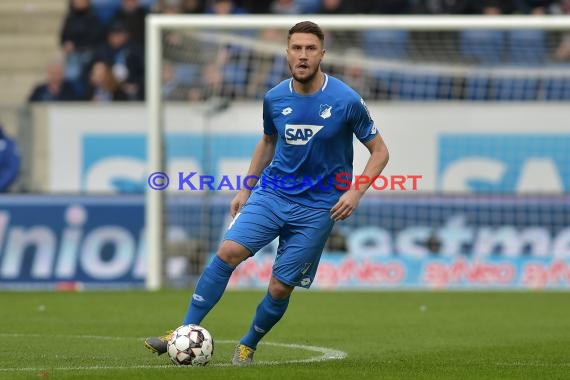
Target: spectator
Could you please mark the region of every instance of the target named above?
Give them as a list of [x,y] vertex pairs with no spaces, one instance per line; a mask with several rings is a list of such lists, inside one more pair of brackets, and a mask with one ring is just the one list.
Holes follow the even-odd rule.
[[370,10],[369,12],[375,14],[403,14],[408,13],[410,5],[409,0],[375,0],[369,2]]
[[125,24],[121,22],[115,22],[110,27],[107,37],[106,43],[95,55],[94,61],[102,61],[108,64],[111,68],[116,79],[122,84],[122,88],[130,100],[144,100],[144,58],[142,50],[137,43],[131,42],[128,30]]
[[48,64],[47,71],[47,78],[45,82],[36,86],[29,97],[28,101],[31,102],[68,101],[81,100],[72,83],[64,79],[64,65],[62,59],[55,59]]
[[349,8],[348,7],[345,0],[321,0],[321,4],[319,14],[329,15],[344,14],[348,13]]
[[70,0],[69,5],[69,10],[61,30],[60,42],[66,56],[65,75],[66,79],[73,81],[80,80],[80,77],[92,57],[93,52],[102,41],[102,27],[98,18],[92,10],[90,0]]
[[217,15],[228,15],[247,14],[246,10],[236,5],[233,0],[211,0],[208,8],[207,13]]
[[121,0],[121,6],[112,18],[110,25],[121,23],[126,25],[129,34],[132,41],[138,43],[141,47],[144,47],[145,39],[145,19],[147,11],[142,5],[141,7],[139,0]]
[[471,5],[472,1],[468,0],[420,0],[415,3],[414,9],[414,13],[434,15],[445,14],[464,14],[471,13],[472,9]]
[[204,13],[206,8],[205,4],[205,0],[182,0],[182,7],[183,13],[188,14],[202,14]]
[[[162,36],[163,57],[169,60],[182,62],[187,60],[188,50],[188,46],[192,46],[196,41],[195,36],[190,36],[182,30],[178,29],[171,29],[163,31]],[[188,13],[196,13],[202,5],[202,2],[198,0],[158,0],[155,5],[154,12],[169,15]],[[195,53],[199,56],[199,52]]]
[[121,87],[121,85],[114,75],[109,65],[101,60],[93,64],[89,79],[89,85],[87,91],[87,100],[98,102],[124,101],[128,100],[127,96]]
[[558,0],[560,1],[554,3],[550,5],[549,13],[551,13],[555,15],[570,15],[570,0]]
[[[566,33],[562,35],[562,39],[560,43],[554,52],[554,56],[557,61],[566,61],[570,60],[570,33]],[[558,15],[563,15],[570,16],[570,0],[560,0],[559,4],[553,4],[550,8],[550,13]]]
[[476,13],[491,16],[496,15],[507,14],[511,14],[515,11],[514,0],[483,0],[481,1],[477,1],[472,4],[474,4]]
[[321,0],[295,0],[295,1],[297,5],[300,9],[301,10],[301,14],[316,14],[320,11]]
[[173,63],[166,61],[163,63],[162,82],[162,95],[164,99],[175,101],[198,101],[204,99],[204,92],[202,86],[202,79],[197,68],[195,73],[186,73],[190,78],[180,75],[176,76],[176,68]]
[[[329,30],[325,32],[325,39],[327,41],[327,47],[328,49],[340,51],[353,46],[358,43],[358,34],[353,31],[343,30]],[[349,13],[350,9],[348,5],[349,0],[321,0],[319,13],[326,15],[340,15]]]
[[273,0],[270,7],[271,13],[276,14],[286,14],[290,15],[301,14],[301,8],[296,4],[295,0]]
[[356,14],[401,14],[407,12],[409,5],[409,0],[352,0],[348,2],[349,7],[349,13]]
[[20,166],[20,157],[15,140],[9,137],[4,132],[3,127],[0,123],[0,193],[7,192],[11,186],[16,180],[19,174]]
[[248,13],[257,14],[269,14],[270,12],[271,1],[248,0],[245,0],[243,1],[242,2],[243,7]]
[[516,12],[521,14],[544,15],[547,13],[549,8],[555,2],[552,0],[515,0]]
[[168,15],[179,14],[183,12],[183,0],[158,0],[155,4],[154,8],[155,12]]

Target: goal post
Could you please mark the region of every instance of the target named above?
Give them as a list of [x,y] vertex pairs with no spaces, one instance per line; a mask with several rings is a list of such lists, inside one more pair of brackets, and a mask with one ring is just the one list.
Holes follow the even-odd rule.
[[[194,32],[209,31],[225,32],[223,36],[216,35],[196,37],[196,46],[210,42],[210,37],[218,41],[230,41],[244,47],[277,52],[285,57],[285,40],[278,43],[257,41],[255,37],[248,39],[239,34],[235,37],[225,35],[230,32],[261,30],[266,28],[286,30],[299,21],[310,20],[317,23],[326,31],[340,31],[357,32],[391,30],[403,30],[411,32],[450,32],[470,30],[537,30],[556,33],[554,40],[557,44],[561,39],[562,32],[570,32],[570,18],[561,16],[383,16],[358,15],[334,16],[310,15],[280,16],[274,15],[211,16],[207,15],[159,15],[151,14],[146,19],[146,101],[148,125],[147,140],[147,176],[156,172],[165,172],[165,145],[164,116],[165,101],[162,89],[164,41],[162,35],[167,30],[177,30]],[[490,68],[484,64],[468,64],[464,62],[446,62],[446,57],[434,55],[433,59],[423,60],[415,56],[399,57],[372,57],[365,54],[354,57],[344,56],[343,51],[331,52],[333,63],[341,67],[354,58],[363,68],[371,70],[400,68],[411,73],[426,72],[446,75],[450,78],[468,73],[489,73],[494,76],[506,73],[512,77],[523,76],[531,74],[546,78],[570,77],[567,67],[539,67],[535,65],[509,65]],[[164,284],[165,222],[165,192],[152,190],[147,185],[145,197],[145,223],[147,264],[146,289],[159,290]],[[404,91],[405,83],[399,81],[396,89],[390,87],[387,94],[395,99],[410,100]],[[185,54],[194,59],[196,54],[190,48]],[[450,92],[459,93],[458,86],[454,84]],[[244,91],[236,96],[248,96]],[[456,100],[453,94],[446,99]],[[439,48],[435,42],[433,49]]]

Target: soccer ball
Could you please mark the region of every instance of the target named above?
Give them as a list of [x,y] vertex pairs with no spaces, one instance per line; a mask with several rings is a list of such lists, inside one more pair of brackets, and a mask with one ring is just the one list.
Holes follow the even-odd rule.
[[204,328],[197,325],[190,324],[180,326],[172,333],[167,345],[167,351],[171,360],[174,364],[181,365],[203,366],[210,362],[212,358],[214,350],[214,341],[211,334]]

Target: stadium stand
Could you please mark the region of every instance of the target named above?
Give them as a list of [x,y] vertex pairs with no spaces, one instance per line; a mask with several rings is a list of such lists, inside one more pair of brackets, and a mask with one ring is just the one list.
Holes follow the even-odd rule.
[[58,40],[59,30],[68,5],[65,0],[2,0],[0,4],[0,84],[0,104],[14,104],[24,102],[36,83],[42,80],[45,75],[45,67],[55,54],[59,53]]
[[[354,34],[350,36],[331,33],[326,40],[348,48],[360,47],[361,56],[381,60],[408,61],[420,65],[425,62],[455,63],[480,67],[553,67],[564,70],[568,61],[564,54],[564,37],[540,30],[507,31],[489,30],[473,30],[429,36],[403,30],[380,31],[376,30]],[[21,103],[28,97],[32,88],[44,78],[46,65],[61,51],[58,40],[69,5],[69,0],[3,0],[0,5],[0,79],[4,85],[0,88],[0,103]],[[513,101],[520,100],[568,100],[568,78],[555,79],[550,76],[538,78],[489,77],[483,71],[461,76],[453,74],[382,69],[363,72],[373,82],[361,81],[377,99],[424,100],[444,100],[448,99]],[[178,90],[164,92],[178,95],[206,84],[220,80],[221,94],[233,97],[256,97],[287,74],[287,68],[276,57],[256,56],[242,46],[230,45],[231,60],[218,65],[218,73],[210,72],[203,74],[199,63],[186,59],[191,55],[197,41],[189,41],[183,34],[177,43],[172,42],[172,47],[165,58],[169,60],[173,69],[171,76]],[[525,14],[566,13],[570,2],[566,0],[511,0],[499,2],[494,0],[475,1],[465,0],[452,2],[413,0],[371,1],[353,0],[292,0],[285,2],[304,14],[320,13],[415,14],[503,14],[508,13]],[[194,13],[201,10],[212,14],[214,1],[200,0],[90,0],[93,10],[105,28],[109,28],[123,1],[136,2],[147,12],[159,12],[168,6],[176,7],[185,13]],[[248,0],[228,0],[239,13],[269,12],[279,2],[273,1],[261,6],[259,2]],[[265,80],[256,73],[260,65],[264,67]],[[352,72],[348,68],[338,67],[337,72]],[[87,75],[82,75],[83,87],[87,86]],[[207,89],[201,89],[202,94],[212,93]],[[205,96],[191,97],[200,100]],[[436,45],[439,50],[429,50]],[[68,72],[74,72],[72,67],[68,67]]]
[[541,30],[521,30],[517,31],[510,31],[507,36],[508,42],[508,57],[510,62],[514,64],[535,65],[539,65],[546,62],[548,53],[547,52],[546,33]]
[[474,60],[476,63],[485,64],[497,64],[503,62],[503,53],[505,50],[505,34],[503,31],[483,30],[469,30],[461,32],[461,52],[465,58]]

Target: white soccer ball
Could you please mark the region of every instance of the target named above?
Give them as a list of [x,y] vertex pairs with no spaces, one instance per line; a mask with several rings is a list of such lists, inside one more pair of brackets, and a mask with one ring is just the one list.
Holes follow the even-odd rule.
[[174,364],[181,365],[204,366],[211,361],[214,351],[214,341],[211,334],[203,327],[196,325],[189,324],[180,326],[172,333],[167,345],[168,354],[171,360]]

